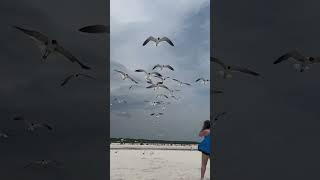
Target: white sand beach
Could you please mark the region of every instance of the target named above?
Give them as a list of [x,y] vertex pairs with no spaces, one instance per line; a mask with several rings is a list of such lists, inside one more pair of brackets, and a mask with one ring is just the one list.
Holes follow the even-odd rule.
[[[200,180],[201,153],[196,150],[198,146],[194,145],[163,145],[157,144],[151,145],[111,144],[110,149],[110,156],[111,180]],[[207,166],[207,169],[205,179],[210,180],[210,160]]]

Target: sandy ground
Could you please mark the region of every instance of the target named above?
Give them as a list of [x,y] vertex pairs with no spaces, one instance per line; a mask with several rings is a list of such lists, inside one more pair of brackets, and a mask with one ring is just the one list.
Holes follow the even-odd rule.
[[[196,150],[197,145],[189,146],[191,145],[185,146],[175,145],[171,146],[165,145],[126,145],[112,144],[110,148],[111,158],[110,166],[111,168],[111,180],[200,180],[201,153]],[[210,180],[210,160],[207,166],[207,169],[205,179]]]

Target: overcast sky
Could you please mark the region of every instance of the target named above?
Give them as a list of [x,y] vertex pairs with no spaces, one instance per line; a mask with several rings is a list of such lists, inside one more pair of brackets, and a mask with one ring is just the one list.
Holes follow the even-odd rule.
[[[163,0],[147,1],[149,0],[111,0],[111,21],[110,49],[111,55],[111,103],[113,104],[111,108],[111,137],[122,137],[175,140],[200,140],[197,136],[203,121],[209,118],[209,84],[206,85],[194,83],[196,79],[202,77],[209,79],[210,74],[209,59],[209,37],[210,5],[209,0],[181,0],[177,1]],[[165,111],[160,108],[152,110],[144,100],[156,101],[156,92],[154,90],[145,88],[147,85],[144,79],[144,74],[135,72],[134,71],[141,68],[150,72],[155,64],[169,64],[175,69],[172,73],[168,68],[158,72],[164,75],[178,79],[184,82],[191,83],[191,87],[184,86],[180,87],[173,81],[169,79],[164,82],[170,89],[181,89],[181,91],[173,94],[182,98],[178,102],[172,98],[165,100],[172,103],[166,106]],[[152,41],[145,46],[141,45],[148,36],[161,37],[166,36],[172,40],[175,46],[173,47],[166,43],[160,43],[157,48]],[[113,71],[114,69],[121,70],[129,74],[139,82],[139,87],[130,90],[128,89],[132,82],[120,80],[120,74]],[[116,97],[127,100],[128,104],[118,104],[112,101]],[[150,117],[151,112],[162,112],[165,114],[161,118]],[[169,94],[166,90],[161,90],[157,93],[164,93]]]
[[[320,137],[319,85],[320,65],[314,65],[305,73],[296,72],[291,62],[284,62],[276,65],[272,64],[276,59],[288,51],[297,48],[305,55],[319,57],[319,35],[320,27],[319,22],[320,14],[318,10],[320,3],[314,0],[306,1],[278,1],[274,0],[264,1],[247,0],[243,1],[230,0],[214,1],[214,55],[229,64],[245,66],[262,74],[264,78],[256,78],[240,74],[236,74],[233,79],[216,81],[216,85],[226,92],[222,95],[215,95],[215,111],[225,111],[229,112],[225,119],[217,123],[217,137],[224,145],[224,149],[219,149],[219,157],[216,163],[216,172],[218,180],[241,179],[253,180],[286,179],[319,179],[318,164],[320,160],[319,152],[320,148],[318,141]],[[216,64],[214,67],[219,68]]]
[[[106,167],[108,163],[105,140],[108,135],[106,108],[106,64],[108,55],[106,51],[108,38],[104,35],[94,35],[81,33],[77,30],[85,25],[96,24],[107,24],[107,6],[105,0],[101,0],[92,2],[79,0],[66,1],[58,0],[54,1],[46,0],[5,0],[0,2],[1,22],[1,46],[0,57],[1,61],[0,72],[0,102],[0,130],[5,132],[9,135],[8,139],[0,139],[0,179],[12,180],[25,179],[62,179],[107,179]],[[41,53],[33,41],[21,32],[11,26],[16,25],[27,29],[39,31],[54,39],[84,63],[91,67],[93,71],[82,71],[77,64],[73,64],[62,56],[49,56],[46,62],[41,62]],[[41,121],[49,123],[55,129],[52,133],[39,129],[34,134],[26,132],[23,122],[13,121],[12,118],[16,115],[22,115],[30,121]],[[39,159],[60,160],[64,165],[62,169],[51,169],[44,171],[34,169],[22,168],[30,162]],[[72,81],[64,87],[60,87],[60,83],[69,73],[82,72],[95,76],[98,80],[94,81],[80,79]]]

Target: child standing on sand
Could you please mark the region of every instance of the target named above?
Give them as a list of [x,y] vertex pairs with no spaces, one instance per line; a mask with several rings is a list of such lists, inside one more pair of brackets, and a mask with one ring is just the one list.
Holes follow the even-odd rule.
[[203,179],[205,174],[206,168],[207,163],[210,158],[211,146],[210,129],[210,122],[211,121],[207,120],[205,121],[204,122],[203,127],[201,131],[199,132],[199,136],[204,138],[200,144],[198,146],[198,150],[203,153],[202,154],[201,172],[201,180]]

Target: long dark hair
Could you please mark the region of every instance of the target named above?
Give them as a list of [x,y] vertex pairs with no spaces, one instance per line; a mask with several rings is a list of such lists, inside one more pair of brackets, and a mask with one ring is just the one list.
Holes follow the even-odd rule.
[[211,120],[205,120],[203,124],[202,130],[209,129],[210,129],[211,124],[210,121]]

